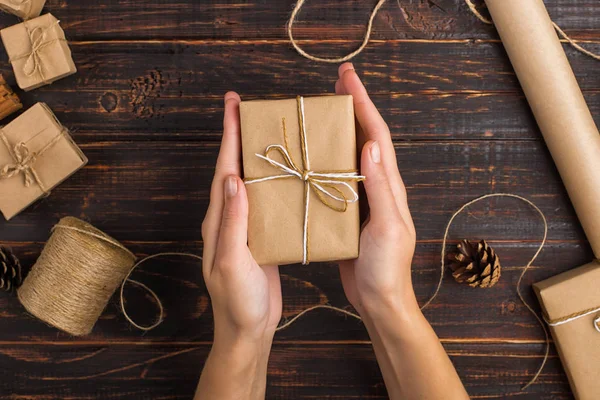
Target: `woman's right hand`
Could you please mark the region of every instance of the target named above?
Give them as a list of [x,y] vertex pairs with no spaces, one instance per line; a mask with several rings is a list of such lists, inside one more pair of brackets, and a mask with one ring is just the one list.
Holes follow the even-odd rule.
[[361,172],[367,178],[364,182],[370,213],[363,227],[360,243],[360,255],[358,259],[340,262],[340,273],[347,298],[362,316],[366,317],[376,312],[390,312],[390,310],[419,311],[411,282],[411,265],[415,247],[416,233],[407,202],[406,190],[398,169],[395,151],[389,129],[370,98],[351,63],[345,63],[339,67],[339,78],[335,86],[337,95],[353,95],[359,134],[358,144],[362,145]]
[[359,127],[359,145],[366,141],[362,148],[361,172],[366,178],[364,183],[370,212],[361,232],[360,253],[358,260],[340,262],[340,272],[345,292],[349,300],[361,315],[368,331],[391,399],[430,399],[467,400],[468,396],[453,366],[435,333],[420,311],[414,292],[411,279],[411,265],[416,242],[415,229],[407,203],[407,194],[399,172],[390,132],[350,63],[345,63],[339,69],[339,79],[336,83],[336,94],[352,94]]

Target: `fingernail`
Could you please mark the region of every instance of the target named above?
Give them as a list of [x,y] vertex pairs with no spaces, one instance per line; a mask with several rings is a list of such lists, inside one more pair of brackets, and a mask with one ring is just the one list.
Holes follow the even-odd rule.
[[237,180],[233,177],[229,177],[226,179],[225,186],[225,194],[227,198],[231,198],[235,196],[237,194],[238,190]]
[[379,142],[375,142],[371,145],[370,150],[370,152],[372,160],[376,163],[379,164],[381,160],[380,147],[378,143]]

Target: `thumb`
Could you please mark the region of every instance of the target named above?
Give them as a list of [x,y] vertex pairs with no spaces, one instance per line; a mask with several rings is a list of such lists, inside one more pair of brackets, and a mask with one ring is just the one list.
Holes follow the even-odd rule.
[[361,159],[361,169],[362,173],[366,178],[364,185],[370,210],[370,221],[379,224],[386,224],[392,222],[398,222],[401,218],[387,174],[384,166],[379,142],[375,141],[369,141],[363,147]]
[[248,203],[247,196],[244,184],[238,176],[230,175],[224,181],[224,204],[218,242],[216,255],[215,259],[218,260],[221,266],[235,266],[239,264],[241,255],[246,254],[247,242],[248,214]]

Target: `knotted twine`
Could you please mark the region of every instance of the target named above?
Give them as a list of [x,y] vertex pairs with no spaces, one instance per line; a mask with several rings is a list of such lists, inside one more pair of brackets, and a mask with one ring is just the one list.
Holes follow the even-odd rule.
[[[40,178],[34,166],[38,158],[42,156],[59,142],[69,132],[65,127],[40,150],[36,152],[31,152],[26,142],[20,142],[13,146],[9,143],[8,138],[0,127],[0,140],[7,149],[14,162],[0,167],[0,180],[12,178],[22,173],[24,176],[24,183],[26,187],[30,187],[33,183],[37,184],[45,195],[49,195],[49,190]],[[38,136],[34,135],[29,141]]]
[[[274,175],[258,178],[244,178],[245,185],[249,185],[273,180],[294,178],[304,182],[303,254],[302,265],[307,265],[310,261],[309,219],[310,209],[310,199],[311,189],[325,206],[337,212],[346,212],[348,204],[357,202],[359,198],[358,194],[348,182],[361,182],[366,178],[358,174],[358,171],[311,171],[306,130],[306,123],[304,103],[304,97],[298,96],[297,101],[298,121],[303,163],[301,168],[294,161],[290,153],[285,119],[282,119],[282,125],[284,141],[284,145],[269,145],[263,154],[254,154],[259,158],[267,162],[285,174]],[[276,161],[270,156],[273,151],[278,152],[283,158],[285,164]],[[348,199],[339,186],[345,188],[352,194],[352,198]]]
[[[291,43],[297,52],[304,57],[313,61],[329,63],[341,63],[349,60],[361,53],[368,44],[371,36],[374,19],[386,1],[387,0],[379,0],[370,15],[366,31],[361,44],[356,50],[342,57],[320,57],[314,56],[308,53],[299,46],[293,35],[293,25],[296,19],[297,15],[300,11],[306,0],[298,0],[287,23],[287,33]],[[561,29],[554,21],[553,25],[562,38],[568,41],[571,46],[582,53],[597,60],[600,60],[600,55],[592,52],[584,48],[578,44]],[[489,19],[484,17],[477,9],[472,0],[464,0],[472,13],[482,22],[493,26],[493,22]]]
[[27,77],[31,77],[38,73],[43,83],[51,83],[51,81],[46,79],[43,70],[43,55],[42,50],[55,43],[67,40],[63,38],[56,38],[52,39],[48,37],[48,34],[53,31],[55,27],[59,25],[60,21],[55,21],[46,28],[39,26],[31,30],[29,29],[28,22],[24,22],[24,25],[31,44],[31,50],[21,55],[8,59],[11,64],[16,61],[24,59],[27,59],[23,67],[23,71]]

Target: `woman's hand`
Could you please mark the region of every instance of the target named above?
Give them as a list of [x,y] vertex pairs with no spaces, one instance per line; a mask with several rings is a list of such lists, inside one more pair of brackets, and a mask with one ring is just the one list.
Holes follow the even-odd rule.
[[278,266],[258,266],[247,247],[248,204],[245,186],[241,178],[241,156],[239,108],[240,98],[236,93],[230,92],[225,95],[225,110],[223,138],[211,190],[209,209],[202,226],[202,234],[204,242],[203,273],[207,288],[211,297],[215,326],[213,348],[205,366],[196,398],[209,399],[239,398],[250,399],[264,398],[267,365],[274,333],[282,314],[282,298]]
[[466,400],[468,397],[452,365],[435,333],[420,311],[411,283],[411,266],[416,240],[415,228],[408,208],[406,191],[397,166],[395,152],[389,129],[372,102],[351,64],[345,63],[339,69],[339,79],[336,83],[336,94],[352,94],[359,127],[359,145],[363,145],[361,159],[361,173],[366,176],[365,186],[370,214],[363,226],[359,259],[339,263],[343,286],[349,300],[361,315],[368,331],[391,399],[429,399]]
[[358,259],[339,263],[342,281],[347,298],[362,316],[378,312],[388,312],[392,309],[412,312],[418,309],[411,281],[411,264],[415,246],[415,230],[408,206],[406,191],[398,169],[395,152],[388,126],[380,115],[351,64],[347,63],[339,67],[339,78],[335,86],[336,94],[348,94],[353,96],[356,116],[358,124],[358,144],[362,146],[361,163],[361,174],[367,177],[364,183],[370,214],[363,226],[360,243],[360,255]]

